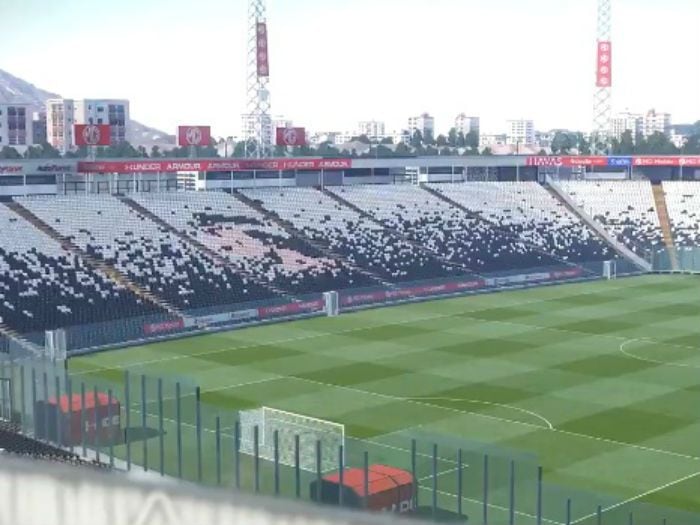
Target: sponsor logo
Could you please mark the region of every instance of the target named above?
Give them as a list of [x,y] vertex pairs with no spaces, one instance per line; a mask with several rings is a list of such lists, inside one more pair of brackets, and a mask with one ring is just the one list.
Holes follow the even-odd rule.
[[17,173],[21,173],[23,170],[22,166],[0,166],[0,174]]
[[199,127],[191,127],[186,130],[185,135],[185,139],[187,144],[193,146],[201,145],[203,136],[202,131]]
[[82,133],[82,137],[85,144],[91,146],[98,145],[101,141],[101,132],[99,127],[95,125],[88,125],[83,128]]
[[563,165],[563,161],[562,157],[556,156],[536,156],[532,157],[528,157],[525,163],[529,166],[556,167],[560,167]]
[[182,319],[173,320],[165,321],[158,323],[145,324],[144,328],[144,332],[147,334],[154,334],[178,330],[184,328],[184,323]]
[[73,172],[75,167],[70,165],[47,164],[49,165],[40,165],[36,167],[36,171],[41,172],[49,172],[62,173]]

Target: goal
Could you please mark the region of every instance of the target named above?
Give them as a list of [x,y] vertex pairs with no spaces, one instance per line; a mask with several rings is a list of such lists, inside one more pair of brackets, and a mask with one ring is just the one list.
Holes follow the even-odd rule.
[[603,266],[603,277],[609,280],[617,279],[617,261],[613,260],[608,261],[604,261]]
[[258,456],[269,461],[274,461],[275,455],[274,435],[277,431],[279,460],[281,465],[296,466],[296,435],[299,439],[299,468],[305,471],[316,472],[317,466],[317,443],[320,443],[321,461],[321,472],[338,470],[340,446],[345,444],[345,430],[344,425],[325,420],[267,407],[240,412],[240,452],[250,455],[255,454],[255,428],[258,427]]

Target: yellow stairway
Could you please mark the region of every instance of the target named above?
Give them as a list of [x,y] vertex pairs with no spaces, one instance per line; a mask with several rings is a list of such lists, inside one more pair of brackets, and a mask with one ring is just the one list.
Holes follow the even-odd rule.
[[652,184],[652,188],[654,197],[655,205],[663,235],[664,242],[668,251],[669,257],[671,264],[671,268],[674,272],[679,270],[679,264],[677,252],[672,232],[671,224],[666,203],[665,194],[662,184]]

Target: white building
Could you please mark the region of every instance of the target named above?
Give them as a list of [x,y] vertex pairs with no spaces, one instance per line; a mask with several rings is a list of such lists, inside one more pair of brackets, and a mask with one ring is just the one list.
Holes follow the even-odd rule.
[[674,146],[680,149],[684,147],[688,139],[688,135],[679,132],[675,129],[671,129],[669,137]]
[[435,137],[435,119],[427,113],[424,113],[416,117],[412,117],[408,119],[408,130],[412,138],[416,131],[420,131],[423,137],[430,136]]
[[83,100],[61,99],[49,99],[47,103],[46,115],[47,123],[47,141],[52,145],[64,153],[75,145],[73,133],[73,125],[78,124],[110,125],[111,141],[113,145],[127,141],[130,121],[129,101],[122,99],[87,99]]
[[479,140],[479,144],[480,148],[506,145],[507,141],[507,134],[480,134]]
[[671,127],[671,115],[668,113],[657,113],[654,109],[650,109],[643,118],[643,127],[642,132],[646,138],[656,133],[661,133],[666,135],[670,135]]
[[531,145],[535,144],[535,130],[533,120],[520,119],[516,120],[508,120],[507,144],[514,145]]
[[18,153],[22,154],[26,151],[27,147],[33,145],[32,124],[32,112],[29,104],[15,103],[0,104],[0,149],[6,146],[14,148]]
[[370,139],[374,141],[380,140],[386,137],[385,123],[381,121],[372,120],[370,121],[362,121],[358,123],[357,132],[357,136],[365,135]]
[[478,135],[480,131],[480,117],[468,116],[462,112],[456,117],[455,122],[455,128],[457,133],[462,133],[466,136],[468,134],[473,131]]
[[273,121],[271,117],[267,116],[263,118],[262,122],[259,123],[257,116],[250,114],[242,114],[242,133],[243,137],[253,137],[257,136],[257,129],[258,125],[262,125],[262,135],[268,138],[268,144],[273,145],[275,144],[275,136],[276,132],[273,125]]
[[47,112],[47,142],[63,153],[71,149],[74,142],[73,137],[73,128],[75,116],[75,104],[73,100],[69,99],[49,99],[47,102],[46,114]]

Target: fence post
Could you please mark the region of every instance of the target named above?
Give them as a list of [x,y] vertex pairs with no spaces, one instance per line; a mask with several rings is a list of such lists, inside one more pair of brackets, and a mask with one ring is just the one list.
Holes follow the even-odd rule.
[[81,408],[80,412],[81,430],[81,436],[82,456],[86,457],[87,454],[86,445],[87,438],[86,433],[86,412],[85,408],[86,400],[85,383],[81,381]]
[[295,493],[297,499],[301,497],[301,483],[300,460],[300,438],[297,433],[295,436],[295,445],[294,458],[295,466],[294,464],[295,474]]
[[344,503],[343,497],[344,479],[344,471],[345,467],[344,454],[344,447],[341,443],[339,446],[339,486],[338,503],[341,508]]
[[572,510],[571,505],[572,503],[570,498],[567,499],[566,508],[566,525],[571,525],[571,514]]
[[[64,444],[61,421],[62,413],[61,406],[62,408],[61,397],[60,379],[57,375],[55,378],[55,393],[57,406],[56,409],[56,442],[58,447],[62,448]],[[70,405],[69,408],[70,411]]]
[[515,525],[515,461],[511,459],[510,466],[510,476],[509,499],[509,525]]
[[235,470],[235,488],[240,491],[240,423],[237,419],[234,426],[234,448]]
[[316,464],[316,479],[317,485],[316,502],[321,504],[322,500],[322,458],[321,441],[317,439],[315,448]]
[[[110,467],[114,467],[114,436],[110,429],[109,441],[109,463]],[[108,406],[107,410],[109,425],[112,430],[112,419],[113,415],[112,412],[112,408],[113,394],[111,389],[109,389],[107,394],[108,396]]]
[[50,442],[49,423],[49,400],[48,379],[47,372],[44,370],[43,375],[44,406],[44,439],[47,443]]
[[463,459],[462,455],[463,453],[461,447],[458,450],[457,463],[458,461],[457,474],[457,512],[459,517],[461,517],[463,513],[462,505],[463,485]]
[[36,409],[37,401],[36,373],[34,366],[32,366],[31,373],[32,392],[32,397],[31,401],[32,403],[31,407],[32,415],[32,423],[34,432],[34,436],[37,437],[37,413]]
[[437,518],[437,497],[438,483],[437,479],[438,473],[437,463],[438,451],[438,445],[434,442],[432,452],[432,516],[434,520]]
[[159,427],[159,465],[160,475],[164,476],[165,472],[164,471],[164,411],[163,388],[163,383],[162,378],[158,378],[158,405]]
[[199,386],[197,386],[195,392],[196,404],[195,408],[196,424],[196,435],[197,457],[197,470],[198,482],[202,482],[203,478],[202,463],[202,434],[201,411],[201,391]]
[[279,453],[279,432],[276,428],[273,434],[274,456],[274,492],[275,496],[279,496],[280,490],[280,484]]
[[537,490],[536,513],[536,521],[537,525],[542,525],[542,502],[543,504],[542,497],[543,473],[543,469],[540,465],[537,472]]
[[419,491],[418,484],[417,461],[417,444],[416,439],[411,439],[411,467],[414,484],[414,503],[413,501],[414,510],[418,508],[418,495]]
[[483,473],[483,525],[488,525],[488,509],[489,487],[489,456],[485,454],[484,458]]
[[71,430],[73,427],[72,423],[73,419],[73,401],[72,380],[68,377],[66,384],[66,388],[68,400],[67,425],[68,429],[69,452],[73,455],[74,449],[74,443],[73,441],[74,437]]
[[147,419],[146,386],[146,377],[143,373],[141,376],[141,416],[142,438],[143,442],[142,446],[143,462],[143,467],[144,471],[148,471],[148,458]]
[[100,424],[101,420],[99,416],[99,410],[100,404],[99,402],[97,386],[93,386],[94,406],[94,413],[95,433],[94,444],[96,455],[96,459],[99,464],[100,461],[100,432],[101,426]]
[[602,506],[600,505],[598,505],[596,513],[597,519],[597,525],[602,525]]
[[221,459],[221,435],[220,416],[216,416],[215,424],[216,456],[216,473],[217,485],[221,485],[222,478]]
[[254,446],[254,489],[257,494],[260,488],[260,469],[259,446],[259,429],[258,425],[255,425],[253,430]]
[[125,370],[124,375],[125,413],[125,431],[126,453],[127,470],[131,470],[131,432],[130,425],[131,427],[130,412],[130,375],[128,370]]
[[177,455],[177,471],[179,480],[183,478],[182,443],[181,407],[181,389],[180,382],[176,382],[176,433]]
[[364,477],[363,482],[364,496],[363,494],[364,502],[364,508],[367,509],[369,508],[369,457],[368,450],[363,453],[363,471]]
[[25,369],[24,365],[20,365],[20,407],[21,427],[24,434],[28,433],[27,432],[26,423],[27,425],[26,416],[26,406],[25,383]]

